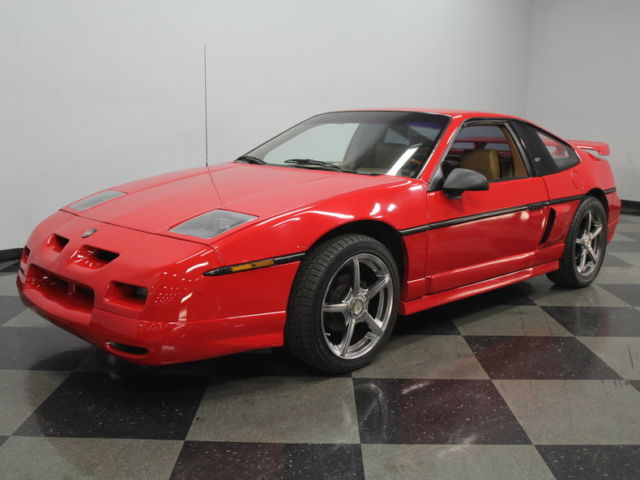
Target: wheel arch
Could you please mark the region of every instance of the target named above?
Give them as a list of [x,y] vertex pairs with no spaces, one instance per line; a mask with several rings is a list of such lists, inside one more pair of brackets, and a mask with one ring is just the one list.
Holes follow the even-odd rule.
[[404,279],[408,260],[407,249],[400,233],[388,224],[384,222],[376,220],[359,220],[341,225],[325,233],[314,242],[308,250],[311,251],[323,243],[332,238],[345,234],[361,234],[369,236],[381,242],[391,253],[396,262],[401,279]]
[[602,204],[605,210],[605,214],[606,214],[608,219],[609,213],[609,206],[608,201],[606,197],[606,195],[602,189],[598,188],[594,188],[587,192],[588,193],[584,196],[588,196],[593,197],[599,200]]

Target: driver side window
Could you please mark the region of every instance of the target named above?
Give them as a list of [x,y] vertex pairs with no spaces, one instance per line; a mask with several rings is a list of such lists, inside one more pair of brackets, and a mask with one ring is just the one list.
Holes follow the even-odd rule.
[[465,126],[458,134],[442,165],[443,174],[445,178],[451,170],[458,167],[476,171],[484,175],[490,182],[527,177],[528,173],[523,159],[506,127],[499,125],[482,124]]

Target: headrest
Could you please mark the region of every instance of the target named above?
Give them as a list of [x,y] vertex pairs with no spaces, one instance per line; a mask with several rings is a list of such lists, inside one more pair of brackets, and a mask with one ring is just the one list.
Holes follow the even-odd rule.
[[476,171],[486,176],[489,181],[495,180],[501,178],[500,159],[497,150],[472,150],[470,151],[464,152],[460,160],[460,167]]

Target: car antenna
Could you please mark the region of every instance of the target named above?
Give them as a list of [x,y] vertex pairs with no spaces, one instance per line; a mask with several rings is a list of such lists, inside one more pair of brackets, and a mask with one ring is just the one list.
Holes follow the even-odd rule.
[[205,127],[205,164],[207,168],[208,173],[214,189],[223,206],[226,205],[220,194],[213,180],[211,171],[208,167],[208,127],[207,92],[207,62],[206,41],[204,44],[204,101]]
[[207,60],[206,43],[204,43],[204,102],[205,124],[205,164],[208,168],[208,120],[207,97]]

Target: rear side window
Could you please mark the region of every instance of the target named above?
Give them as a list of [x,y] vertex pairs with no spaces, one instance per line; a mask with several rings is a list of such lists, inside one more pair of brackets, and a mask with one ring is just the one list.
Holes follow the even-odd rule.
[[572,148],[568,145],[536,129],[536,132],[559,171],[565,170],[578,164],[579,160]]
[[577,155],[569,145],[562,141],[546,133],[527,123],[516,121],[511,121],[512,125],[514,129],[523,142],[527,155],[534,170],[537,175],[547,175],[557,173],[572,167],[579,163],[579,159]]

